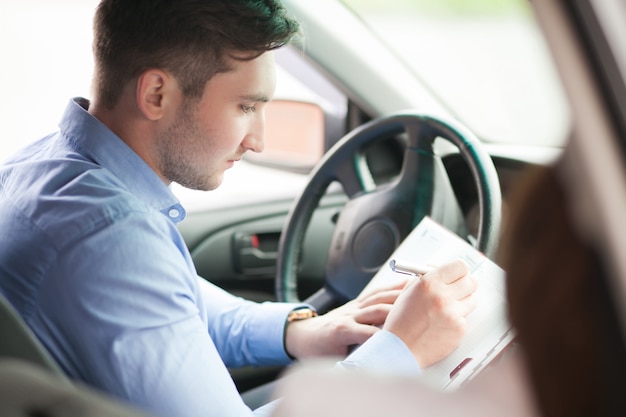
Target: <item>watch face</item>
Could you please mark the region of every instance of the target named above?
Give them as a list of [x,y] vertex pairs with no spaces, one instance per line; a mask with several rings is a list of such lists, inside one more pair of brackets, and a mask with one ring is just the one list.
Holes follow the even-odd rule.
[[290,313],[289,313],[287,321],[289,322],[307,319],[310,318],[317,316],[317,313],[313,310],[309,308],[302,308],[291,311]]

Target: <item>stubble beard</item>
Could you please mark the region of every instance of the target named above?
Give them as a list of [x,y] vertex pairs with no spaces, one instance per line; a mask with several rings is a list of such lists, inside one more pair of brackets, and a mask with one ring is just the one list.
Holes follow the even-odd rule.
[[222,182],[223,175],[211,174],[211,170],[204,166],[198,157],[208,154],[207,149],[212,141],[203,136],[194,118],[194,107],[187,102],[180,109],[176,122],[157,138],[159,169],[163,176],[168,180],[179,184],[189,189],[207,191],[217,188]]

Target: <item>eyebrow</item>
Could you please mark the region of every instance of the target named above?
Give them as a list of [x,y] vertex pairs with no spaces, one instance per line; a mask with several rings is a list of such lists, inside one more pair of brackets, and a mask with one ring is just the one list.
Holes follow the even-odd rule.
[[266,103],[272,100],[268,97],[266,95],[260,94],[247,94],[245,95],[240,95],[239,98],[243,100],[257,102],[262,102]]

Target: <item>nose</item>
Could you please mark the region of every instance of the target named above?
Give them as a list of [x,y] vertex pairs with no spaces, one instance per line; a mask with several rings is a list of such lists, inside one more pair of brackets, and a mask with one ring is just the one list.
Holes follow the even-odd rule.
[[264,114],[260,114],[251,124],[247,134],[242,142],[242,146],[246,149],[254,152],[259,153],[263,151],[265,147],[265,118]]

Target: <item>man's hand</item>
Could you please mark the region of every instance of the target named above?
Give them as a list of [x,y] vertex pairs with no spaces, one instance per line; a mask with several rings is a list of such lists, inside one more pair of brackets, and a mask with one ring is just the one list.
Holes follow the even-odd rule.
[[443,265],[408,283],[403,291],[398,297],[388,316],[383,328],[397,335],[409,348],[422,368],[428,367],[449,355],[459,344],[465,333],[466,321],[465,317],[475,309],[475,300],[472,296],[477,287],[477,282],[469,273],[467,264],[460,259]]
[[400,294],[407,281],[402,281],[390,286],[382,287],[362,294],[357,298],[321,316],[289,323],[285,335],[285,348],[290,355],[299,359],[322,356],[336,356],[343,357],[347,355],[350,346],[364,343],[370,337],[377,332],[385,321],[393,304]]

